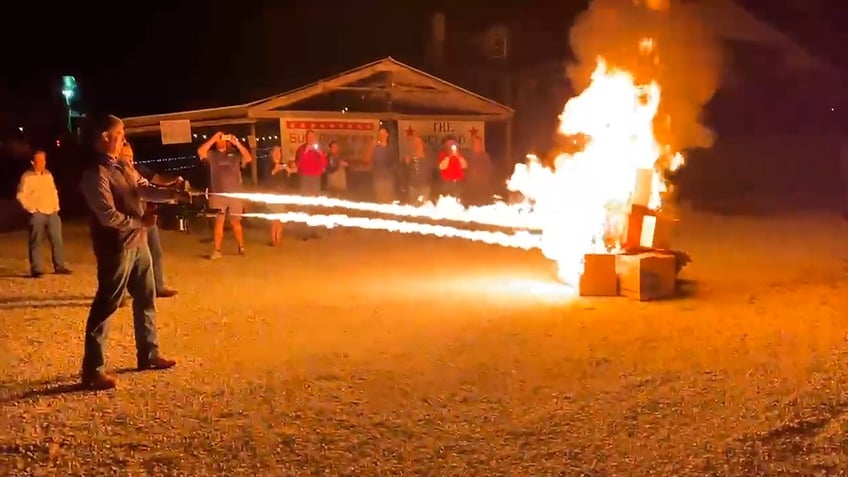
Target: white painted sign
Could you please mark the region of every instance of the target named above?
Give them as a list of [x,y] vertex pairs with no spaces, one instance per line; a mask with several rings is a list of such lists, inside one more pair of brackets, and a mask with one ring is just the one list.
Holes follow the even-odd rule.
[[420,120],[398,120],[398,135],[400,139],[402,156],[406,154],[407,148],[411,147],[411,138],[417,136],[423,139],[429,153],[435,156],[442,147],[442,143],[446,137],[454,137],[457,141],[459,149],[466,153],[470,150],[472,139],[478,137],[485,142],[485,122],[479,121]]
[[325,152],[330,141],[335,141],[339,144],[341,156],[349,162],[351,169],[358,170],[368,169],[366,156],[371,146],[375,142],[379,126],[379,120],[352,119],[346,118],[343,114],[335,118],[281,118],[281,145],[285,162],[294,160],[296,149],[305,142],[306,131],[314,130],[317,140]]
[[191,124],[190,120],[169,120],[165,121],[160,121],[160,126],[162,143],[163,145],[172,144],[183,144],[192,142]]

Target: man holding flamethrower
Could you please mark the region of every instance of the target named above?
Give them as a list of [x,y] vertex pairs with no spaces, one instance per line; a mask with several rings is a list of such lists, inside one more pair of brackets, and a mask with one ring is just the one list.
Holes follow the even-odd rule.
[[138,370],[165,369],[175,366],[176,362],[160,355],[156,329],[155,288],[151,255],[146,239],[146,230],[155,224],[155,216],[145,209],[144,202],[192,201],[188,192],[152,186],[125,162],[118,158],[124,142],[124,126],[119,118],[109,115],[98,115],[88,119],[85,132],[87,150],[91,164],[83,173],[81,188],[90,212],[89,223],[94,254],[97,262],[97,289],[86,324],[81,378],[84,386],[93,389],[110,389],[116,386],[116,375],[105,371],[104,348],[111,318],[117,309],[125,291],[129,291],[133,298],[132,310],[136,341]]

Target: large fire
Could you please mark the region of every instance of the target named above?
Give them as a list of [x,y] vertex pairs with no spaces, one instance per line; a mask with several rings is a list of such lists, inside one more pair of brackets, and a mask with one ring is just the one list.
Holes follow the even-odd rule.
[[[654,132],[654,123],[661,97],[661,88],[656,82],[640,85],[635,82],[632,74],[607,65],[600,57],[589,87],[567,102],[560,117],[559,132],[564,135],[584,138],[580,152],[559,154],[551,167],[545,167],[536,156],[528,156],[527,163],[518,165],[508,184],[509,189],[522,193],[532,203],[535,220],[542,223],[541,249],[544,255],[558,263],[560,279],[572,284],[578,283],[584,255],[590,253],[611,253],[620,250],[629,209],[634,203],[656,209],[661,208],[665,182],[662,175],[683,165],[683,157],[657,142]],[[643,52],[652,48],[653,42],[648,38],[639,45]],[[639,183],[640,172],[649,178],[648,182]],[[647,194],[643,201],[638,197],[641,192]]]

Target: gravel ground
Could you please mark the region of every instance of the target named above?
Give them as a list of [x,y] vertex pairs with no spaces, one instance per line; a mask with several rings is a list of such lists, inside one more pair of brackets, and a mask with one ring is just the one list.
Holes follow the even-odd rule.
[[75,275],[27,279],[23,233],[0,235],[0,471],[0,475],[435,475],[439,476],[654,475],[848,475],[848,342],[848,224],[826,215],[733,219],[687,212],[676,243],[695,259],[684,271],[690,296],[667,302],[636,303],[623,299],[571,299],[553,282],[553,266],[537,254],[450,240],[339,230],[317,242],[286,241],[283,249],[267,248],[263,229],[250,230],[248,257],[226,256],[216,263],[200,258],[210,247],[194,236],[165,232],[167,277],[182,294],[158,303],[162,350],[179,361],[178,367],[164,372],[135,373],[130,311],[120,310],[114,321],[108,359],[120,373],[118,390],[96,393],[76,390],[84,321],[95,284],[93,262],[83,227],[66,224],[67,250]]

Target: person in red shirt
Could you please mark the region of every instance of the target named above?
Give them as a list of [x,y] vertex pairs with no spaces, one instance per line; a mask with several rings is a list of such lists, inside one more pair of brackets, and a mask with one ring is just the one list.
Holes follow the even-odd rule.
[[316,139],[314,131],[310,130],[305,133],[305,143],[300,146],[296,151],[295,156],[295,161],[299,177],[299,191],[301,195],[315,196],[320,195],[321,189],[321,178],[327,168],[328,162],[326,154],[321,149]]
[[468,166],[467,160],[462,155],[458,148],[456,140],[452,138],[445,140],[445,148],[439,153],[437,161],[441,179],[441,196],[449,196],[460,200],[462,196],[462,184],[465,178],[465,171]]
[[[314,131],[308,130],[305,135],[305,143],[300,146],[296,151],[295,156],[295,163],[298,174],[298,187],[300,195],[311,196],[317,196],[321,194],[321,179],[328,166],[327,156],[321,148],[317,141]],[[310,230],[304,229],[303,233],[299,234],[303,240],[307,240],[311,238],[318,238],[319,234],[314,229]]]

